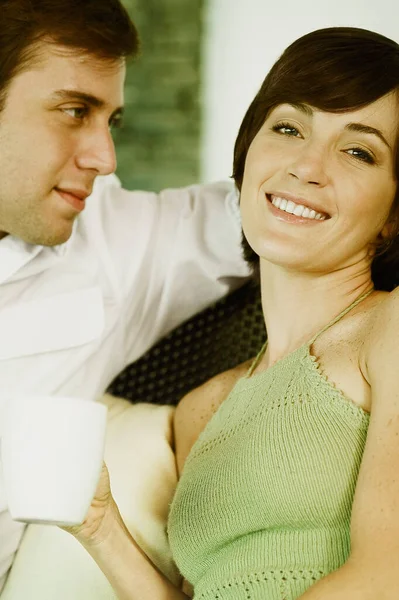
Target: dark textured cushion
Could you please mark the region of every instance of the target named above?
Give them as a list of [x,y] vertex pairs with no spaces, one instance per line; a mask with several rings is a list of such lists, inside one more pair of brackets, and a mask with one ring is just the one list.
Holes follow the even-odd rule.
[[255,356],[264,342],[266,336],[262,312],[259,285],[249,282],[241,288],[183,324],[163,339],[140,359],[127,367],[113,382],[108,391],[113,394],[137,402],[148,402],[160,404],[176,404],[184,394],[201,384],[213,376]]

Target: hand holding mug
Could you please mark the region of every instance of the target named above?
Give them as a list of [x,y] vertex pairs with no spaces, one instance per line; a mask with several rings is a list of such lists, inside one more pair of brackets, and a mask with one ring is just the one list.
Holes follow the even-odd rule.
[[105,463],[103,463],[99,480],[90,506],[83,522],[76,525],[62,527],[64,530],[73,535],[84,545],[90,545],[90,543],[97,543],[106,538],[109,532],[107,528],[112,527],[113,519],[113,511],[118,512],[111,492],[109,475],[107,467]]
[[104,450],[107,408],[103,405],[86,399],[68,397],[23,395],[9,399],[1,443],[1,456],[8,507],[12,518],[19,521],[72,526],[83,522],[89,509],[101,473]]

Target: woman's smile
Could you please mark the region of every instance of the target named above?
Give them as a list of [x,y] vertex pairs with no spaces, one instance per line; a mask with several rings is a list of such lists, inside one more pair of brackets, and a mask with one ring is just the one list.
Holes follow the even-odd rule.
[[318,212],[314,209],[298,201],[296,202],[291,198],[289,198],[285,195],[266,194],[266,198],[271,211],[273,215],[280,219],[290,223],[306,223],[308,224],[325,220],[330,218],[327,213]]
[[[252,141],[246,157],[240,204],[244,234],[257,255],[280,267],[287,267],[291,274],[294,267],[297,272],[335,270],[363,259],[365,265],[369,264],[370,254],[387,220],[396,192],[393,148],[395,147],[396,131],[392,126],[398,115],[397,96],[389,94],[367,106],[342,113],[331,113],[306,105],[281,104],[273,108]],[[310,228],[320,227],[320,234],[311,245],[300,233]],[[367,146],[374,155],[374,161],[365,160],[364,150]],[[374,132],[380,132],[386,143]]]

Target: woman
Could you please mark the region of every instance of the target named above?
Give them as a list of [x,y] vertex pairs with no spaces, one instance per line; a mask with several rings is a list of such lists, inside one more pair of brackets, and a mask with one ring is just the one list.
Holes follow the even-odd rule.
[[[244,118],[235,146],[234,177],[240,191],[245,254],[259,272],[268,342],[252,365],[246,364],[220,375],[183,398],[175,415],[176,453],[180,480],[170,512],[169,535],[174,556],[183,576],[193,584],[196,599],[311,600],[360,600],[397,598],[396,570],[399,565],[399,520],[397,516],[399,492],[399,397],[395,386],[398,360],[399,311],[396,272],[399,261],[399,213],[397,144],[399,115],[399,45],[377,34],[353,28],[331,28],[308,34],[291,45],[273,67]],[[173,587],[150,563],[127,532],[112,499],[105,469],[86,523],[72,531],[102,568],[121,599],[187,598],[185,593]]]

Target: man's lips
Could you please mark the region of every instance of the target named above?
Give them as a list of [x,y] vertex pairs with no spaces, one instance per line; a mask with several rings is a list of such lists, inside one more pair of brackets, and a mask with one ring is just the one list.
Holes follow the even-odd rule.
[[85,199],[88,197],[89,193],[83,190],[72,189],[74,190],[68,189],[69,190],[58,188],[54,188],[58,195],[64,199],[69,205],[73,207],[75,211],[80,212],[85,208]]
[[58,191],[61,192],[74,196],[82,201],[84,201],[90,194],[91,193],[85,190],[79,189],[54,188]]

